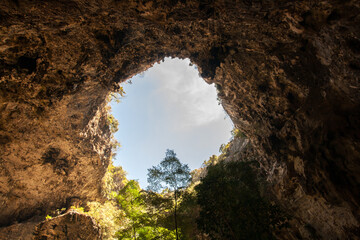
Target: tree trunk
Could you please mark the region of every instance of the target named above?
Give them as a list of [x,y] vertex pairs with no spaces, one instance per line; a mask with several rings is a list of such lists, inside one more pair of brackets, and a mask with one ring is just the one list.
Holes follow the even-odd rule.
[[177,201],[176,188],[175,191],[175,207],[174,211],[175,209],[174,213],[175,223],[176,236],[176,240],[178,240],[178,236],[177,223]]
[[137,228],[133,227],[134,235],[134,239],[136,240],[136,229]]

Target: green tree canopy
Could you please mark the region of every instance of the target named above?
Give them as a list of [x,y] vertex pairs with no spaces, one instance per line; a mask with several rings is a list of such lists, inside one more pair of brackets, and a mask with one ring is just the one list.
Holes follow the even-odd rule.
[[182,164],[178,158],[176,157],[176,153],[172,150],[167,149],[165,157],[158,166],[154,166],[148,170],[148,177],[149,189],[155,191],[169,189],[174,192],[174,198],[175,202],[174,207],[174,215],[176,235],[176,239],[178,239],[177,214],[177,198],[178,190],[183,188],[187,186],[191,179],[190,174],[190,170],[187,164]]
[[141,189],[138,182],[134,180],[130,180],[120,191],[116,198],[122,210],[125,212],[126,216],[130,221],[128,228],[118,232],[118,239],[128,239],[132,238],[137,239],[137,233],[138,229],[142,227],[147,221],[146,207],[142,198],[141,197]]
[[200,207],[200,216],[198,220],[198,226],[213,239],[220,240],[225,239],[240,240],[255,239],[253,240],[274,239],[273,234],[274,229],[281,227],[286,219],[283,214],[277,206],[269,202],[262,194],[262,182],[251,163],[247,162],[221,162],[215,165],[209,165],[207,168],[207,174],[196,187],[197,194]]
[[167,149],[166,153],[166,157],[161,162],[158,166],[154,166],[148,170],[148,178],[147,180],[149,184],[149,189],[155,191],[163,190],[168,187],[171,191],[176,191],[182,188],[186,187],[190,180],[190,170],[187,164],[182,164],[178,158],[176,157],[176,153],[172,150]]

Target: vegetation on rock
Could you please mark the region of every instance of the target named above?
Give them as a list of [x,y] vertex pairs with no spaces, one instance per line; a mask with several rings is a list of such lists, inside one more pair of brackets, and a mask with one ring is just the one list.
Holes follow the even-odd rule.
[[[239,239],[274,239],[274,235],[279,229],[286,227],[287,219],[283,211],[271,200],[266,190],[266,184],[260,172],[256,162],[243,159],[236,161],[227,161],[227,157],[231,148],[231,142],[221,148],[222,152],[219,156],[213,155],[205,162],[201,168],[190,171],[187,165],[183,165],[172,150],[167,150],[165,158],[160,164],[149,169],[149,190],[142,190],[136,180],[126,180],[126,174],[121,167],[110,166],[104,182],[108,199],[105,203],[93,202],[89,203],[85,213],[94,217],[102,229],[102,234],[105,239],[152,239],[171,240],[175,239],[188,240],[202,239],[206,240]],[[243,137],[239,134],[234,134],[234,138]]]

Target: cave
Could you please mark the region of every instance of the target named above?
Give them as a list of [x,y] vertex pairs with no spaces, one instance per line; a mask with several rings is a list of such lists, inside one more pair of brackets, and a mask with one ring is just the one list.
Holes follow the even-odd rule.
[[120,143],[120,147],[113,150],[114,154],[112,161],[114,166],[121,166],[127,173],[127,179],[137,179],[142,189],[147,189],[147,175],[148,169],[157,164],[164,156],[165,149],[173,149],[176,153],[179,160],[193,169],[199,169],[204,161],[214,154],[219,154],[219,147],[231,139],[232,122],[225,112],[217,98],[216,88],[212,85],[207,84],[200,76],[196,66],[187,59],[166,58],[146,71],[131,78],[121,85],[125,94],[113,93],[109,105],[110,114],[114,116],[117,121],[114,139]]
[[164,1],[160,0],[88,0],[21,1],[5,0],[0,3],[0,104],[0,159],[0,238],[15,239],[23,235],[29,236],[48,210],[65,207],[74,202],[84,202],[102,198],[101,180],[105,173],[111,153],[109,139],[111,134],[106,120],[105,99],[109,93],[118,89],[120,83],[145,70],[166,57],[188,58],[197,65],[202,78],[208,83],[215,83],[223,106],[235,125],[248,136],[254,147],[252,153],[266,173],[273,195],[296,219],[295,230],[282,238],[287,239],[309,239],[309,232],[321,239],[359,239],[360,127],[360,47],[360,5],[358,1],[317,1],[203,0],[199,1],[181,0]]

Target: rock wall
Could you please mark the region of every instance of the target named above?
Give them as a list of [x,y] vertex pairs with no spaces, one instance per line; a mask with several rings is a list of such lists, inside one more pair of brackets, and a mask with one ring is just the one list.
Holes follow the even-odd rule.
[[[109,131],[104,107],[107,94],[117,89],[119,83],[146,69],[166,56],[188,58],[197,65],[205,82],[216,84],[223,105],[233,121],[250,139],[272,186],[272,190],[282,204],[308,228],[313,238],[332,239],[354,239],[359,235],[360,129],[360,85],[359,81],[360,63],[360,4],[357,0],[331,1],[203,0],[199,1],[183,0],[126,0],[91,0],[87,1],[71,0],[32,1],[2,0],[0,4],[0,131],[0,225],[6,226],[29,219],[37,215],[44,216],[47,211],[65,206],[74,199],[86,200],[101,198],[101,180],[107,167],[110,154]],[[307,233],[299,231],[293,238],[307,238]]]
[[97,240],[102,239],[101,234],[100,228],[97,224],[94,219],[87,215],[79,213],[75,211],[69,211],[69,212],[51,219],[44,221],[37,226],[34,235],[34,240],[51,239],[67,239],[90,240]]
[[55,239],[66,239],[89,240],[98,240],[103,239],[101,232],[100,227],[93,218],[88,215],[76,212],[75,210],[71,210],[66,213],[53,218],[50,218],[43,221],[38,217],[24,223],[17,223],[7,227],[2,228],[0,232],[0,239],[32,240]]

